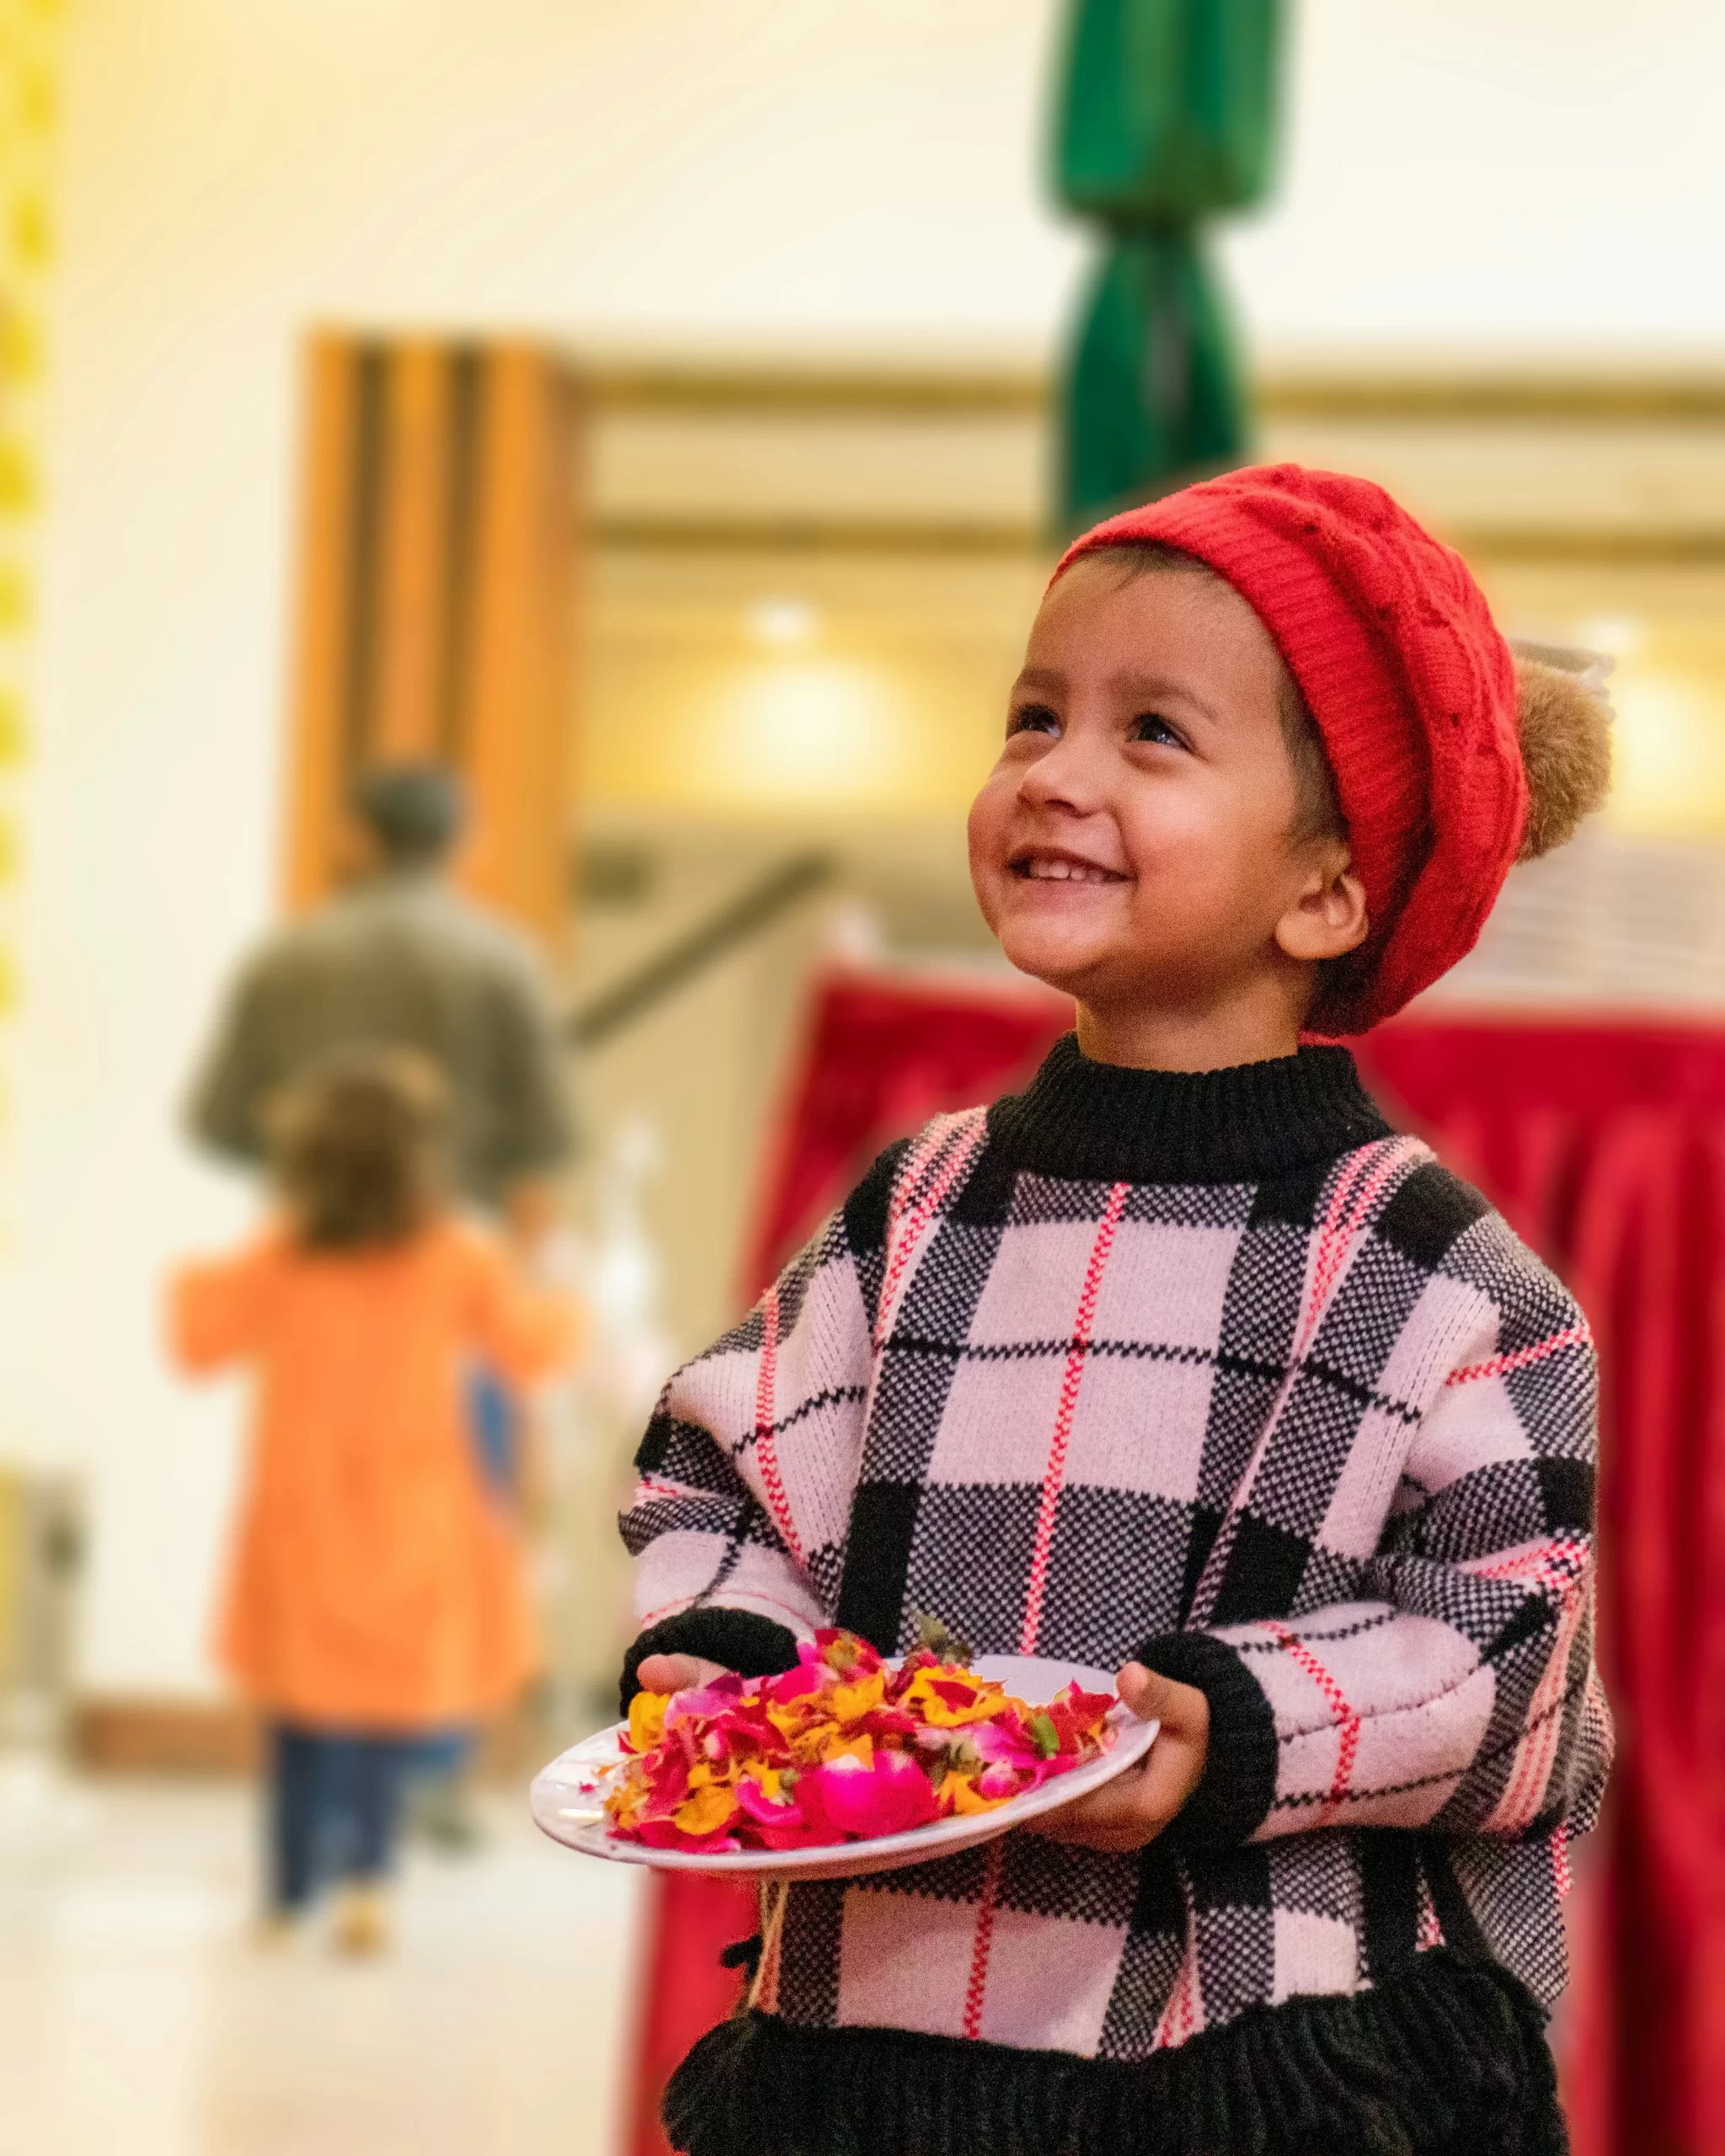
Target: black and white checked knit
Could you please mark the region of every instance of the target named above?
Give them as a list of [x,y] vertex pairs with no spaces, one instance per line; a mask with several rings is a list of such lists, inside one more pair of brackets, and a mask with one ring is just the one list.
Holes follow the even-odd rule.
[[926,1609],[985,1652],[1037,1652],[1112,1668],[1131,1655],[1208,1693],[1211,1737],[1204,1780],[1173,1829],[1137,1856],[1109,1856],[1018,1835],[939,1863],[859,1881],[795,1888],[762,1997],[762,2036],[897,2030],[978,2051],[1149,2068],[1194,2041],[1194,2071],[1316,2002],[1355,2036],[1411,1978],[1461,1967],[1548,2004],[1563,1984],[1563,1838],[1592,1824],[1609,1757],[1609,1722],[1590,1656],[1595,1370],[1584,1321],[1571,1298],[1477,1194],[1382,1123],[1338,1049],[1210,1075],[1151,1074],[1089,1064],[1068,1038],[1023,1095],[893,1147],[743,1324],[670,1380],[640,1452],[640,1488],[622,1529],[637,1561],[643,1652],[679,1647],[763,1669],[793,1657],[795,1637],[836,1620],[902,1652]]

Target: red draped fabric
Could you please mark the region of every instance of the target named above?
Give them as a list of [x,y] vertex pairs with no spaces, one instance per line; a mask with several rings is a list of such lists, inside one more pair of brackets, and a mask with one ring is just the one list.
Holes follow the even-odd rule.
[[[1602,1651],[1620,1731],[1620,1753],[1605,1822],[1585,1854],[1574,1935],[1578,1976],[1560,2039],[1576,2156],[1719,2156],[1725,2149],[1725,1030],[1599,1020],[1515,1023],[1410,1016],[1358,1043],[1362,1067],[1391,1118],[1428,1137],[1454,1168],[1480,1185],[1582,1297],[1604,1356],[1605,1467],[1600,1493]],[[846,974],[821,984],[746,1263],[751,1294],[879,1147],[935,1112],[1009,1090],[1070,1021],[1070,1006],[1036,990],[953,989]],[[656,2115],[665,2075],[696,2038],[736,2001],[737,1980],[717,1967],[718,1944],[755,1929],[753,1897],[704,1882],[654,1879],[631,2156],[665,2156]]]
[[939,1113],[996,1097],[1033,1070],[1054,1039],[1073,1022],[1071,1001],[1029,985],[977,989],[966,982],[906,980],[847,973],[828,979],[815,992],[803,1059],[791,1087],[754,1235],[745,1256],[742,1294],[752,1299],[882,1147]]

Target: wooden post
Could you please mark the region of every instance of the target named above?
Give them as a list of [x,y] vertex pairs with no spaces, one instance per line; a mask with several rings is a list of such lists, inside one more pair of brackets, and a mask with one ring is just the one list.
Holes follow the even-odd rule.
[[448,585],[448,480],[451,461],[450,414],[451,370],[446,351],[435,344],[417,344],[402,347],[391,356],[391,391],[387,408],[389,494],[382,543],[377,696],[372,751],[382,760],[435,757],[440,749],[438,680],[444,610],[456,600]]
[[557,944],[566,934],[578,525],[574,387],[558,356],[523,343],[483,347],[419,340],[393,346],[322,335],[309,352],[286,891],[292,908],[316,903],[338,880],[344,806],[355,780],[371,766],[402,759],[444,760],[463,775],[474,825],[461,868],[466,886]]
[[305,446],[299,544],[301,568],[294,659],[294,685],[286,780],[288,806],[285,897],[290,910],[300,910],[323,895],[330,883],[342,798],[347,777],[343,737],[351,589],[351,488],[356,374],[352,346],[344,340],[322,336],[310,348],[306,366]]
[[464,766],[473,792],[476,828],[466,876],[473,891],[556,937],[566,921],[571,638],[575,565],[569,390],[560,366],[531,348],[508,345],[489,355],[478,523],[478,553]]

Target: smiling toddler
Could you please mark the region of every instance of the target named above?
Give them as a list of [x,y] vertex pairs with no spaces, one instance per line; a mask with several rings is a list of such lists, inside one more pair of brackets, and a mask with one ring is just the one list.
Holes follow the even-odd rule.
[[1482,1198],[1383,1121],[1336,1038],[1386,1018],[1471,948],[1513,861],[1560,842],[1603,796],[1609,762],[1603,713],[1576,681],[1514,659],[1466,568],[1374,485],[1286,465],[1212,480],[1097,527],[1062,561],[1033,626],[999,760],[971,812],[972,874],[981,909],[1013,964],[1072,995],[1077,1020],[1024,1092],[893,1145],[741,1326],[672,1378],[645,1438],[627,1535],[642,1620],[623,1693],[790,1668],[799,1641],[835,1623],[900,1653],[932,1611],[982,1652],[1043,1655],[1118,1670],[1121,1696],[1163,1727],[1146,1763],[1026,1831],[910,1870],[793,1887],[749,2011],[702,2040],[671,2084],[667,2126],[691,2156],[1471,2156],[1562,2148],[1544,2017],[1563,1983],[1564,1838],[1594,1817],[1610,1742],[1591,1652],[1595,1367],[1579,1309]]

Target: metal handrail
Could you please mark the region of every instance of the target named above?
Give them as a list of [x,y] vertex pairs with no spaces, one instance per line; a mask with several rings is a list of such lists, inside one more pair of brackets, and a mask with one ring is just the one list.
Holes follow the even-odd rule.
[[793,857],[608,988],[603,989],[574,1010],[564,1021],[564,1036],[569,1045],[586,1051],[596,1048],[630,1025],[812,892],[830,883],[838,873],[839,862],[832,854],[811,851]]

